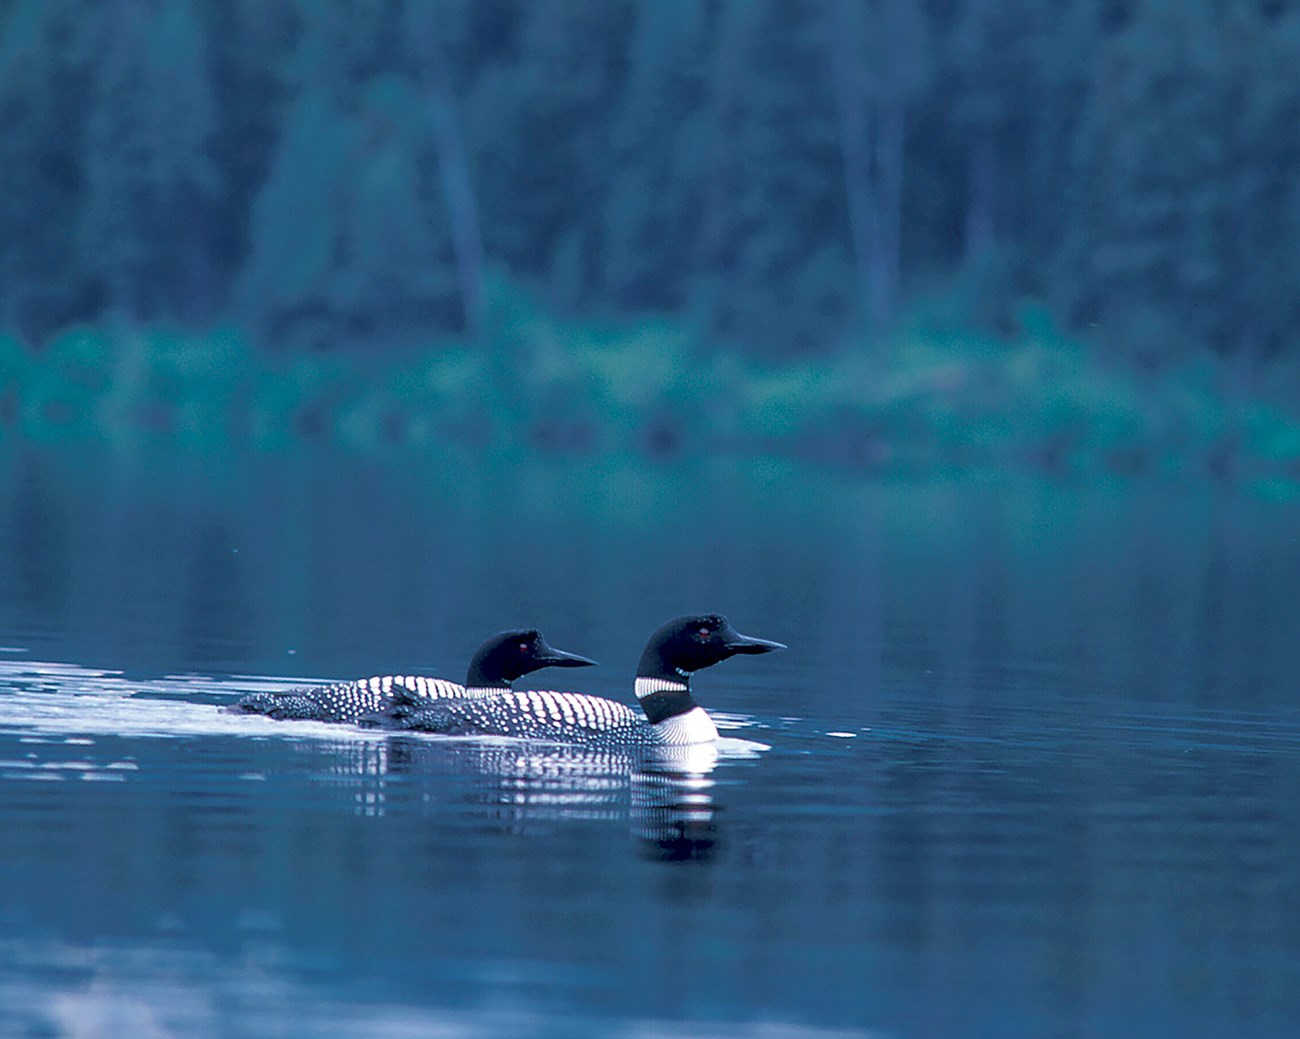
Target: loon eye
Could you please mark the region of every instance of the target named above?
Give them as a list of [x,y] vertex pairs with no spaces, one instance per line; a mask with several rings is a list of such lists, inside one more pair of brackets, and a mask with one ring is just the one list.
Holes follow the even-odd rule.
[[525,642],[521,642],[518,646],[519,651],[522,653],[527,653],[529,648],[529,643]]
[[701,627],[697,633],[697,639],[704,640],[708,638],[710,634],[710,629],[707,627]]

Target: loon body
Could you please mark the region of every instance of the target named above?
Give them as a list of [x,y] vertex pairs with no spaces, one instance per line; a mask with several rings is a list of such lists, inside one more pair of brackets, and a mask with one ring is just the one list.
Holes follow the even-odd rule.
[[393,703],[429,705],[443,700],[488,698],[509,691],[513,680],[549,666],[570,667],[595,665],[595,661],[551,647],[536,629],[502,631],[482,644],[471,660],[464,685],[446,679],[389,675],[273,693],[262,692],[249,694],[230,707],[234,712],[263,714],[276,719],[311,720],[334,722],[352,722],[364,715],[390,708]]
[[720,615],[681,616],[665,624],[650,637],[638,667],[635,692],[641,708],[639,712],[613,700],[579,693],[546,691],[510,692],[487,698],[464,698],[440,701],[422,701],[398,690],[388,710],[362,719],[363,723],[452,735],[487,735],[628,747],[701,744],[717,739],[718,732],[711,718],[694,700],[689,683],[692,673],[738,654],[757,654],[785,648],[783,644],[741,635]]

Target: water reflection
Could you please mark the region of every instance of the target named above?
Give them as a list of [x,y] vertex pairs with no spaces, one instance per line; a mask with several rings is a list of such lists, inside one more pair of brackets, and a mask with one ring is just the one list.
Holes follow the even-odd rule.
[[485,816],[509,832],[525,832],[538,825],[562,819],[613,819],[619,815],[628,760],[624,755],[587,748],[505,741],[438,740],[409,737],[389,737],[388,772],[405,776],[425,788],[443,783],[449,772],[470,781],[465,786],[468,801],[481,808]]
[[[233,958],[180,941],[161,944],[103,941],[90,948],[54,940],[19,943],[0,937],[0,962],[12,968],[0,974],[0,1035],[25,1039],[172,1039],[176,1037],[276,1036],[280,1039],[410,1039],[419,1035],[469,1039],[527,1036],[548,1039],[596,1036],[629,1039],[662,1039],[685,1034],[709,1039],[893,1039],[884,1033],[749,1018],[743,1023],[703,1022],[686,1026],[665,1011],[624,1022],[589,1007],[575,1006],[562,1014],[555,1011],[553,992],[513,992],[510,998],[430,1007],[399,998],[374,983],[358,995],[323,986],[315,979],[288,972],[261,948]],[[448,963],[431,979],[455,990],[468,986],[464,973]]]
[[11,525],[12,559],[4,560],[4,570],[13,577],[9,593],[18,600],[27,615],[37,619],[40,625],[53,629],[60,628],[69,603],[71,578],[64,561],[68,556],[69,520],[44,468],[27,459],[21,464],[16,478]]
[[[464,780],[464,798],[501,829],[516,834],[534,833],[561,821],[627,819],[630,834],[640,842],[648,857],[669,860],[707,860],[714,852],[716,834],[713,772],[721,759],[716,745],[628,751],[513,741],[474,741],[391,736],[380,759],[376,757],[375,788],[358,794],[358,806],[369,812],[383,809],[387,778],[398,775],[419,786],[424,801],[444,800],[449,772]],[[754,753],[761,745],[732,740],[728,743],[744,749],[732,753]]]
[[671,861],[706,861],[715,853],[717,834],[716,815],[718,808],[713,797],[714,781],[711,776],[718,763],[719,755],[715,744],[677,748],[658,748],[647,753],[631,775],[631,812],[632,832],[641,840],[646,856]]

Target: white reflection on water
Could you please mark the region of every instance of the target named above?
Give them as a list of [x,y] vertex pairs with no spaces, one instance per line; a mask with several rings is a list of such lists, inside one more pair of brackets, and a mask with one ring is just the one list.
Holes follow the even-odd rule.
[[[230,734],[340,739],[340,727],[319,723],[299,723],[290,730],[266,718],[225,713],[216,703],[252,691],[283,691],[313,679],[237,676],[223,681],[200,675],[180,675],[144,680],[129,678],[123,672],[55,662],[0,660],[0,730],[52,736],[109,735],[156,737],[177,737]],[[367,733],[351,730],[357,738],[367,738]]]
[[630,833],[642,841],[648,855],[665,859],[707,858],[714,841],[713,771],[721,762],[751,759],[770,748],[757,742],[727,736],[708,746],[608,751],[591,747],[516,741],[507,739],[421,738],[405,734],[392,736],[377,755],[361,749],[349,750],[339,768],[362,784],[356,793],[358,812],[369,815],[384,814],[392,782],[407,796],[412,783],[422,790],[421,799],[440,802],[446,794],[449,772],[481,813],[505,831],[522,833],[560,821],[628,819]]
[[264,963],[257,952],[232,961],[179,944],[167,948],[101,943],[90,947],[50,941],[0,942],[0,962],[11,968],[0,974],[0,1036],[43,1036],[61,1039],[205,1039],[209,1037],[276,1036],[285,1039],[365,1036],[371,1039],[487,1039],[498,1036],[610,1036],[633,1039],[686,1036],[719,1039],[884,1039],[884,1033],[823,1029],[782,1021],[694,1022],[665,1019],[614,1020],[589,1016],[570,1008],[561,1013],[541,1002],[517,995],[476,1006],[441,1009],[378,999],[339,1000],[316,986],[290,978],[278,963]]

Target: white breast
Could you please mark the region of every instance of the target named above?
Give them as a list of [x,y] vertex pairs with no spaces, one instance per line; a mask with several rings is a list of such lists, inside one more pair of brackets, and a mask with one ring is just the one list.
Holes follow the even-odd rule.
[[718,732],[711,718],[703,708],[697,706],[682,714],[675,715],[655,724],[653,727],[659,734],[664,743],[675,745],[705,743],[718,739]]

